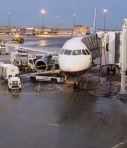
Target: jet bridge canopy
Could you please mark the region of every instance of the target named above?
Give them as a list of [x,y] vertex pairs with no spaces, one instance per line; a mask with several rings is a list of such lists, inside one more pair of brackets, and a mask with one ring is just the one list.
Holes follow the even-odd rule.
[[100,56],[100,40],[97,34],[92,34],[94,35],[89,35],[84,37],[82,40],[82,41],[87,47],[91,52],[93,57],[93,59],[94,59]]

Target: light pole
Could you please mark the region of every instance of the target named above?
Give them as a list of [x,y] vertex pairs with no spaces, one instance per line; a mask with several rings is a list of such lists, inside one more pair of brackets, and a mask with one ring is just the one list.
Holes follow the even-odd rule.
[[43,18],[43,24],[42,28],[44,28],[44,20],[45,10],[41,10],[41,11]]
[[9,11],[8,14],[8,24],[10,28],[10,17],[11,13]]
[[57,35],[59,31],[59,29],[58,26],[59,28],[58,24],[59,26],[58,22],[59,24],[58,18],[59,20],[59,16],[56,16],[56,19],[57,23],[56,21],[57,25]]
[[76,15],[77,14],[73,13],[73,29],[75,26],[75,19]]
[[107,9],[105,9],[103,10],[104,16],[104,30],[105,32],[106,21],[106,17]]

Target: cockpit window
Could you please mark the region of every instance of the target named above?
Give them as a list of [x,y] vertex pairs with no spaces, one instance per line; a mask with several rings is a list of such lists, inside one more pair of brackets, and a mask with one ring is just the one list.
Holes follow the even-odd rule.
[[89,51],[86,49],[87,54],[90,55]]
[[83,49],[82,48],[82,53],[83,55],[87,55],[86,51]]
[[73,50],[72,55],[81,55],[81,50]]
[[63,54],[64,53],[64,49],[63,48],[60,52],[60,54]]
[[86,49],[82,49],[82,54],[85,55],[90,55],[90,52]]
[[66,55],[71,55],[71,52],[73,51],[66,49],[64,51],[65,56]]

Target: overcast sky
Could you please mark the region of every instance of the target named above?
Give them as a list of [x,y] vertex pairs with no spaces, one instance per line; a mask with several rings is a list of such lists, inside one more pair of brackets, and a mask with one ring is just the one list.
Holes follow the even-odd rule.
[[106,15],[106,28],[111,29],[121,29],[122,23],[123,23],[123,19],[127,17],[127,0],[0,0],[0,26],[7,26],[9,23],[9,19],[8,12],[12,13],[11,14],[10,17],[10,21],[11,25],[20,26],[30,27],[35,26],[41,26],[43,25],[43,21],[41,11],[44,8],[46,12],[44,18],[45,18],[44,25],[48,27],[56,27],[57,25],[57,20],[56,16],[59,16],[58,21],[59,27],[63,27],[70,28],[72,27],[74,23],[74,19],[73,15],[74,13],[76,14],[75,19],[75,24],[80,25],[78,24],[89,26],[93,26],[94,9],[96,6],[97,10],[97,28],[103,28],[104,24],[104,15],[103,10],[104,8],[108,10],[107,14]]

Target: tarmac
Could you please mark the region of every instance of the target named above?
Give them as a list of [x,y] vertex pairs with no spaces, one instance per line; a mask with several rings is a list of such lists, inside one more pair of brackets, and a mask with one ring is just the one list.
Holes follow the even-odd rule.
[[[3,80],[0,80],[0,148],[68,148],[127,148],[127,104],[126,95],[119,95],[120,87],[120,75],[113,75],[112,74],[106,75],[104,71],[99,79],[98,72],[98,67],[93,68],[81,78],[81,84],[80,89],[74,90],[73,89],[72,81],[68,81],[63,84],[60,83],[54,84],[43,82],[31,83],[29,78],[27,74],[21,75],[22,88],[21,92],[17,90],[9,92],[7,86],[7,82]],[[0,55],[0,58],[7,63],[9,59],[9,55]]]
[[2,80],[0,82],[0,106],[1,110],[0,115],[0,147],[3,148],[36,148],[34,147],[41,148],[68,148],[72,147],[77,148],[77,147],[84,148],[109,148],[119,144],[125,142],[127,138],[127,127],[126,129],[127,121],[127,107],[126,102],[121,102],[118,96],[119,92],[119,84],[111,81],[112,85],[103,78],[101,80],[101,85],[98,80],[98,77],[93,75],[90,73],[82,77],[82,85],[80,90],[73,90],[72,84],[54,84],[41,82],[35,83],[31,83],[26,75],[21,76],[22,88],[21,92],[15,91],[10,92],[8,91],[6,82]]

